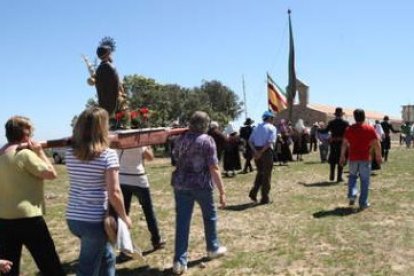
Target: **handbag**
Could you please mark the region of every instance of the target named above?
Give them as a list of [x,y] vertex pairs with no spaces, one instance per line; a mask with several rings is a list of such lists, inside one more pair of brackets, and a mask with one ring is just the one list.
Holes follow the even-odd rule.
[[104,219],[104,229],[107,236],[109,242],[113,245],[117,244],[117,235],[118,229],[117,218],[116,214],[111,205],[109,205],[107,212]]

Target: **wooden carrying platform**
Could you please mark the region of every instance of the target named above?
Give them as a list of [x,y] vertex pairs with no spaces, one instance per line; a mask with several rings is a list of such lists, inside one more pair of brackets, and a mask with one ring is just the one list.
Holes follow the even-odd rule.
[[[167,142],[168,137],[182,134],[188,130],[188,128],[164,128],[160,127],[158,128],[132,129],[130,130],[117,130],[110,133],[110,140],[111,142],[110,147],[116,149],[123,149],[134,148],[144,146],[163,144]],[[63,138],[62,139],[50,140],[40,142],[43,148],[49,148],[66,147],[71,144],[71,137]],[[18,148],[27,148],[27,144],[23,144]]]

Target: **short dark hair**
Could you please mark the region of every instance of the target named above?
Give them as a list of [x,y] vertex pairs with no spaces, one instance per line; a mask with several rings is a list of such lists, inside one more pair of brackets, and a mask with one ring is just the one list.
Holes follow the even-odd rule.
[[365,121],[365,111],[362,109],[355,109],[353,113],[355,121],[360,123]]

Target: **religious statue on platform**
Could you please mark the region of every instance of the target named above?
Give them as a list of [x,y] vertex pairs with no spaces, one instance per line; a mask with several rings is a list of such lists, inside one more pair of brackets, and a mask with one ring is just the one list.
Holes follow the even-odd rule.
[[[107,111],[110,117],[110,123],[111,129],[126,129],[130,128],[130,111],[125,91],[117,71],[113,64],[112,55],[116,48],[116,45],[114,39],[110,37],[104,37],[100,42],[96,52],[98,57],[101,61],[98,67],[94,71],[94,67],[85,56],[83,58],[88,68],[90,75],[88,79],[88,84],[95,85],[97,92],[98,104]],[[122,119],[118,114],[123,114]]]

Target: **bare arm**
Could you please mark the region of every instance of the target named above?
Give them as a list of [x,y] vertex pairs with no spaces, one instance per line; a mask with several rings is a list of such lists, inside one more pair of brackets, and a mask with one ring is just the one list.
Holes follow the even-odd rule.
[[127,225],[130,228],[132,224],[130,219],[128,215],[126,213],[124,206],[124,202],[122,192],[120,187],[118,173],[119,175],[119,169],[117,168],[113,168],[115,169],[110,169],[105,172],[105,178],[107,187],[108,195],[109,202],[114,209],[118,215]]
[[346,153],[349,147],[349,143],[347,139],[345,138],[344,137],[341,147],[341,152],[339,164],[342,166],[345,164],[346,160]]
[[40,176],[42,179],[46,179],[51,180],[56,178],[57,177],[57,173],[53,165],[50,161],[48,157],[46,155],[40,143],[36,142],[32,140],[28,140],[28,147],[39,156],[39,158],[43,160],[47,165],[47,169],[43,171],[42,171]]
[[382,163],[382,159],[381,148],[380,140],[378,139],[374,139],[371,143],[370,147],[374,149],[375,157],[377,163],[380,164]]
[[154,159],[154,155],[151,147],[146,147],[146,151],[145,149],[143,153],[143,158],[148,161],[152,161]]
[[220,198],[220,204],[222,208],[226,206],[226,199],[224,185],[221,176],[220,168],[219,168],[218,164],[217,164],[209,166],[209,170],[212,178],[213,183],[214,182],[218,189]]

